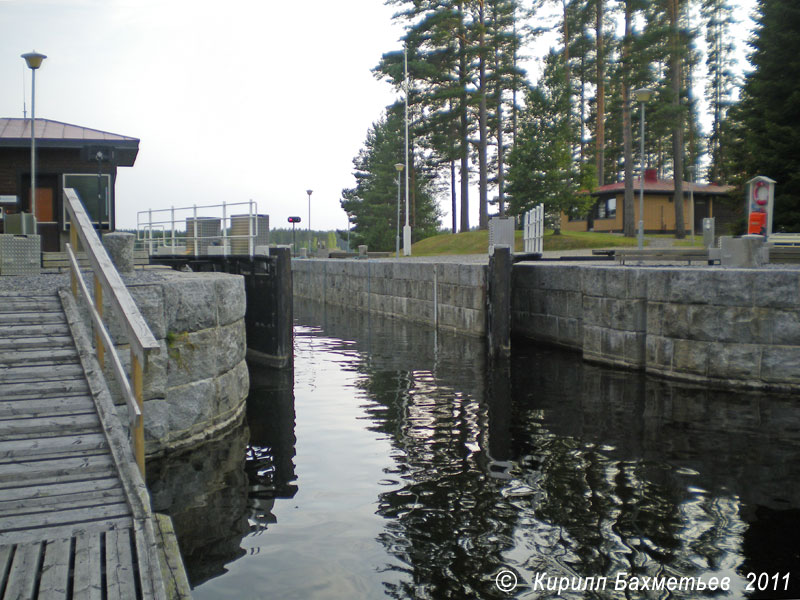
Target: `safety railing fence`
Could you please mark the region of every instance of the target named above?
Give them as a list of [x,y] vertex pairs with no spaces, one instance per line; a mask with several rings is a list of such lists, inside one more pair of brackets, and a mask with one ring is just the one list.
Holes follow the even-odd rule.
[[543,249],[544,219],[544,204],[540,204],[524,214],[524,229],[523,233],[524,247],[524,252],[529,253],[541,253]]
[[[143,373],[150,355],[159,353],[159,346],[101,242],[75,190],[67,187],[64,191],[64,203],[70,222],[70,241],[66,246],[70,262],[71,290],[77,301],[79,288],[89,310],[95,335],[95,347],[98,361],[103,368],[107,350],[111,368],[127,404],[134,455],[143,478],[145,473],[144,431],[143,416]],[[130,374],[126,373],[103,321],[103,297],[108,298],[114,317],[118,319],[130,345]],[[75,254],[80,248],[86,253],[94,279],[94,294],[92,299]]]
[[152,209],[137,212],[136,249],[147,251],[151,255],[244,255],[253,256],[258,246],[267,246],[269,239],[269,220],[267,215],[258,214],[257,203],[251,200],[246,202],[228,203],[186,207],[171,207],[167,209]]

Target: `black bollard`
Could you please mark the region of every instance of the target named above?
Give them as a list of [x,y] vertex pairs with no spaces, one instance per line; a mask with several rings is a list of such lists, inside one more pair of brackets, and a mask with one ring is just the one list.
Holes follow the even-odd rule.
[[503,245],[495,245],[493,254],[489,258],[487,305],[487,338],[489,357],[510,356],[511,292],[511,278],[512,260],[509,246]]

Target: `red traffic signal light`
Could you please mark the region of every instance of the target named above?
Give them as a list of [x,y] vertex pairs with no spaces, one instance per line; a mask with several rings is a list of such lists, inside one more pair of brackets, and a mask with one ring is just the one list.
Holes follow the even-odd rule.
[[291,223],[299,223],[301,222],[301,218],[298,216],[292,216],[288,218],[288,222]]

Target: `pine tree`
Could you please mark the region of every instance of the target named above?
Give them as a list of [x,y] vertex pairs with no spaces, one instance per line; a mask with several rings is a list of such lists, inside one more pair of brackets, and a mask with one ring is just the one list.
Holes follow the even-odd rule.
[[605,17],[605,0],[594,0],[595,16],[595,59],[596,73],[595,84],[596,88],[595,143],[596,173],[598,186],[603,186],[605,182],[605,122],[606,118],[605,97],[606,90],[605,83],[606,72],[605,35],[604,21]]
[[[404,148],[403,116],[400,111],[390,110],[387,116],[374,123],[368,133],[364,146],[353,160],[356,186],[342,191],[341,205],[345,212],[352,215],[354,245],[365,244],[377,251],[395,250],[397,228],[397,171],[394,165],[404,161]],[[440,214],[433,194],[431,182],[432,176],[424,163],[417,166],[418,161],[412,154],[410,167],[416,175],[410,179],[416,201],[416,217],[412,232],[412,242],[435,234],[438,229]]]
[[709,138],[709,149],[710,157],[709,180],[726,184],[729,174],[724,167],[726,163],[725,146],[722,139],[724,122],[727,116],[728,109],[731,105],[736,84],[733,70],[735,63],[733,56],[734,46],[732,41],[730,28],[735,22],[729,0],[702,0],[701,13],[705,22],[707,54],[706,63],[708,71],[708,77],[706,85],[706,95],[713,114],[712,128]]
[[633,65],[632,67],[633,54],[632,50],[633,40],[632,26],[634,7],[634,0],[624,0],[625,27],[622,49],[621,91],[622,105],[622,127],[624,162],[624,178],[625,186],[623,200],[623,228],[625,237],[633,237],[635,233],[635,220],[633,186],[633,163],[631,117],[631,84]]
[[737,165],[742,177],[746,179],[758,175],[764,175],[776,180],[774,231],[800,232],[800,154],[797,143],[800,133],[800,35],[800,5],[794,0],[759,0],[757,25],[750,62],[755,69],[746,76],[739,104],[733,112],[733,118],[737,121],[736,134],[741,141]]
[[508,191],[511,196],[508,209],[511,214],[521,214],[541,202],[545,204],[548,215],[557,223],[561,211],[571,214],[585,214],[589,201],[588,195],[579,195],[581,178],[572,156],[572,148],[575,138],[574,121],[570,118],[569,99],[569,88],[561,54],[552,51],[546,59],[545,71],[538,85],[528,92],[525,109],[520,115],[520,129],[517,141],[509,156]]

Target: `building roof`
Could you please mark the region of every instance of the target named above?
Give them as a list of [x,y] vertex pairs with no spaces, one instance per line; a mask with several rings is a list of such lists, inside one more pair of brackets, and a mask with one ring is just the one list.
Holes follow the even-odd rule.
[[[114,149],[114,164],[122,166],[133,166],[138,152],[139,139],[62,122],[36,118],[35,134],[37,147],[50,148],[77,148],[102,147]],[[30,147],[31,120],[22,118],[0,118],[0,148],[4,147],[9,148]]]
[[[734,189],[733,186],[726,186],[714,184],[691,183],[683,181],[683,192],[688,194],[691,190],[694,194],[717,195],[724,195]],[[674,193],[675,188],[674,179],[667,179],[649,180],[645,176],[644,187],[645,193],[652,194],[661,194],[666,195]],[[625,188],[625,183],[624,181],[602,186],[600,186],[591,192],[591,196],[598,196],[615,195],[618,193],[623,193]],[[640,189],[640,178],[634,178],[634,192],[638,193]]]

